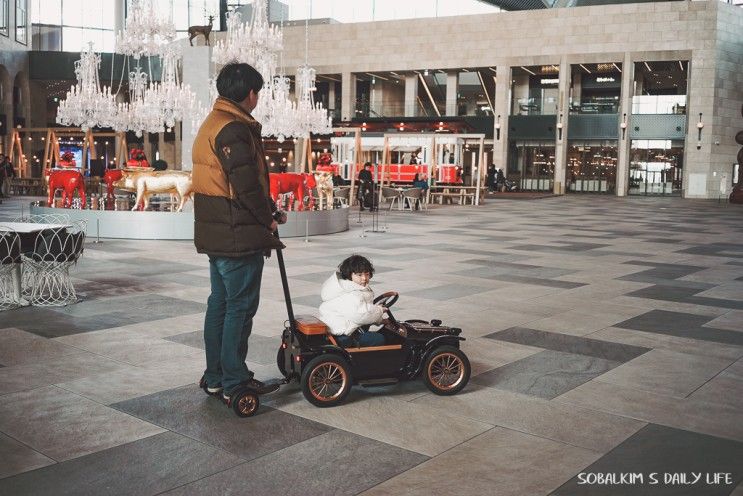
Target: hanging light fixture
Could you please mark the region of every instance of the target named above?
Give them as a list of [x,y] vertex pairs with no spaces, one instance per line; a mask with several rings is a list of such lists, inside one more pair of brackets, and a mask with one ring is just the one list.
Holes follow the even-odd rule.
[[59,124],[67,126],[79,126],[84,131],[94,127],[104,127],[109,125],[111,118],[116,112],[115,98],[111,93],[110,87],[101,88],[98,75],[98,71],[101,61],[101,57],[93,51],[93,44],[89,42],[87,51],[82,50],[80,60],[75,62],[75,74],[78,82],[68,91],[65,99],[60,100],[56,120]]
[[138,59],[142,56],[150,56],[162,54],[164,46],[175,40],[176,34],[175,26],[171,19],[160,14],[151,0],[131,0],[125,29],[117,34],[116,43],[116,52]]

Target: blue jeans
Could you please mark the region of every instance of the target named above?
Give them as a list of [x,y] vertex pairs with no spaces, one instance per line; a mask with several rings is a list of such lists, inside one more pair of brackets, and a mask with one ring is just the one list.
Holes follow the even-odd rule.
[[212,387],[221,384],[225,392],[229,392],[242,382],[250,379],[254,376],[245,363],[248,350],[248,341],[252,328],[253,318],[258,308],[264,258],[262,252],[244,257],[236,258],[209,256],[210,266],[211,294],[208,299],[204,328],[204,337],[206,357],[206,369],[204,374],[207,384]]
[[[385,345],[385,339],[383,335],[377,332],[362,332],[358,340],[358,347],[377,346]],[[337,343],[343,347],[354,347],[357,345],[350,336],[341,335],[343,336],[335,336]]]

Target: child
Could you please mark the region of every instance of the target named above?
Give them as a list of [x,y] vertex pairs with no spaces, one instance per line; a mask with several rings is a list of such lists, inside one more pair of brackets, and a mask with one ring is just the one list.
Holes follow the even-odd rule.
[[368,285],[374,272],[374,268],[370,261],[361,255],[352,255],[343,261],[336,272],[331,275],[322,286],[321,295],[323,302],[319,307],[320,319],[326,324],[341,346],[355,346],[355,341],[351,336],[356,330],[363,326],[362,332],[358,340],[358,346],[375,346],[385,344],[384,336],[376,332],[365,332],[369,325],[383,323],[383,318],[386,308],[380,305],[373,304],[374,295],[372,289]]

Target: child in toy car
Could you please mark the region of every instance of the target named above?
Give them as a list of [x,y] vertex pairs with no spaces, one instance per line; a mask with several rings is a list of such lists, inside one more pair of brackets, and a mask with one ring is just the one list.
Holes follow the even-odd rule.
[[324,283],[321,290],[321,297],[323,301],[319,308],[320,318],[328,327],[340,345],[345,347],[352,344],[360,347],[384,345],[385,341],[383,334],[369,331],[369,326],[383,324],[384,320],[385,306],[373,304],[374,292],[368,284],[374,273],[374,267],[368,259],[360,255],[352,255],[344,260],[337,269]]

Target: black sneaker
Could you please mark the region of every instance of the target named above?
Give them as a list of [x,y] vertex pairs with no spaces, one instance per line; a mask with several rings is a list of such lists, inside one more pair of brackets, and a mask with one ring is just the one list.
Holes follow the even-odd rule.
[[267,384],[262,382],[255,379],[250,379],[243,382],[229,393],[223,391],[223,397],[227,400],[237,388],[241,386],[245,386],[251,389],[260,395],[267,394],[275,391],[279,389],[279,384],[275,383]]

